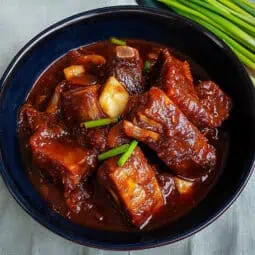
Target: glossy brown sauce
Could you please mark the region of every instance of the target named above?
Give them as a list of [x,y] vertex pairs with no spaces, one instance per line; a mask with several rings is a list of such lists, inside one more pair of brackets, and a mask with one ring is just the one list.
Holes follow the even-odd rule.
[[[82,209],[78,214],[69,210],[66,205],[61,187],[54,185],[41,174],[31,161],[31,153],[28,147],[28,137],[24,134],[20,134],[20,146],[24,164],[30,180],[34,186],[53,209],[55,211],[68,218],[73,222],[90,227],[118,231],[136,231],[138,230],[131,226],[120,211],[116,207],[103,188],[97,183],[95,174],[88,179],[84,186],[85,191],[81,193],[81,199],[79,205]],[[196,206],[208,193],[221,174],[227,154],[228,148],[228,136],[225,130],[219,129],[212,132],[209,136],[210,143],[214,145],[217,151],[217,165],[215,169],[194,184],[194,189],[192,194],[182,195],[174,191],[174,186],[171,179],[167,178],[167,170],[157,177],[165,198],[166,204],[160,212],[151,219],[149,223],[143,230],[144,231],[155,228],[172,221],[176,220]],[[67,56],[63,56],[51,65],[39,78],[35,83],[28,97],[26,102],[31,104],[38,110],[44,110],[57,84],[64,79],[63,69],[69,65],[69,61]],[[163,47],[164,46],[153,43],[137,40],[126,40],[128,45],[138,49],[142,59],[145,61],[149,53]],[[202,79],[210,79],[205,71],[190,59],[178,52],[173,51],[179,58],[188,60],[191,66],[193,76],[195,80]],[[110,42],[102,42],[83,47],[83,52],[94,52],[108,58],[107,46]],[[165,168],[151,150],[141,147],[146,155],[151,155],[148,158],[151,164],[160,166],[159,169]]]

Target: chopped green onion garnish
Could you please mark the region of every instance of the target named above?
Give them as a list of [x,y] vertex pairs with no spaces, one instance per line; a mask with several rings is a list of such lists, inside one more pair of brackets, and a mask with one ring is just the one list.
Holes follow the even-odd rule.
[[84,126],[87,128],[92,128],[108,125],[112,123],[117,122],[118,120],[117,118],[113,119],[107,118],[103,118],[105,119],[100,119],[96,120],[88,121],[81,123],[81,127]]
[[138,143],[136,140],[133,140],[130,144],[127,150],[120,158],[117,163],[118,165],[118,166],[122,167],[124,165],[131,155],[136,147]]
[[147,74],[150,68],[151,64],[149,61],[145,61],[144,64],[143,70],[143,74]]
[[126,44],[126,42],[115,37],[111,37],[110,39],[111,43],[122,46],[125,46]]
[[118,147],[117,147],[105,152],[98,155],[98,160],[101,161],[106,159],[123,153],[127,151],[129,147],[129,144],[125,144],[123,145],[122,145]]

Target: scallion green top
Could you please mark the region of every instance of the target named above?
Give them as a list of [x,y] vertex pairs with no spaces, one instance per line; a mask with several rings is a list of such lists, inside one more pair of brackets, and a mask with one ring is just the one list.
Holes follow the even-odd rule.
[[112,123],[114,123],[118,121],[118,119],[117,118],[113,119],[108,118],[104,118],[102,119],[94,120],[90,121],[82,122],[80,126],[82,127],[83,126],[87,128],[92,128],[108,125]]
[[135,140],[134,140],[130,143],[129,147],[125,153],[123,154],[122,155],[118,161],[118,163],[117,161],[118,166],[122,167],[126,162],[132,154],[138,144],[139,143]]
[[105,152],[98,155],[98,160],[101,161],[105,160],[106,159],[123,153],[127,151],[129,147],[129,144],[124,144],[120,146],[119,146]]
[[126,46],[126,42],[122,40],[115,37],[111,37],[110,39],[111,43],[122,46]]

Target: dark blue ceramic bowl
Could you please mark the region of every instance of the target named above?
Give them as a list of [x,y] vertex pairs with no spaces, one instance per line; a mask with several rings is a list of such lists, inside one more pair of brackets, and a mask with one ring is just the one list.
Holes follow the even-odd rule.
[[[0,101],[0,131],[1,159],[0,170],[6,185],[17,202],[37,221],[54,232],[64,237],[80,244],[105,249],[115,249],[124,250],[149,248],[174,242],[194,234],[212,222],[228,208],[238,196],[243,189],[251,174],[254,161],[255,143],[254,139],[255,121],[254,93],[252,84],[244,68],[233,53],[222,41],[200,26],[177,15],[143,8],[130,7],[126,6],[100,9],[83,13],[73,16],[53,25],[31,40],[15,57],[4,74],[0,84],[1,88]],[[229,154],[224,172],[218,183],[200,205],[190,213],[175,223],[148,233],[135,233],[131,234],[108,232],[82,227],[74,224],[50,210],[29,181],[22,166],[16,133],[17,119],[17,114],[19,107],[24,101],[34,82],[47,66],[71,49],[94,42],[105,40],[114,35],[118,37],[131,38],[138,38],[165,44],[175,48],[189,56],[204,68],[209,74],[232,98],[234,102],[234,107],[228,123],[230,134],[230,143]]]

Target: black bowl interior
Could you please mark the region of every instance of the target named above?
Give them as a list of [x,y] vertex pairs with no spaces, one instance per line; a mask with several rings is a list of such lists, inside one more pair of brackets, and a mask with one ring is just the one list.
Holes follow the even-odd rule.
[[[238,195],[250,176],[254,159],[255,143],[253,133],[255,129],[254,91],[252,85],[244,68],[226,45],[200,26],[176,15],[147,9],[131,7],[116,7],[96,10],[71,17],[52,26],[40,34],[26,45],[18,54],[11,64],[1,80],[0,113],[1,171],[6,184],[14,197],[29,214],[45,226],[57,233],[69,239],[82,244],[108,249],[133,249],[157,246],[184,238],[197,231],[212,221],[226,209]],[[50,210],[42,199],[29,182],[22,166],[16,135],[16,119],[19,106],[23,103],[33,84],[43,70],[53,61],[71,49],[94,42],[107,39],[111,36],[142,39],[161,43],[173,47],[187,55],[206,70],[212,79],[220,85],[222,89],[230,95],[234,104],[230,119],[226,123],[230,133],[230,143],[229,152],[224,172],[217,184],[206,198],[199,205],[187,215],[176,222],[151,232],[145,233],[139,232],[130,234],[109,232],[85,228],[71,223],[67,220]]]

